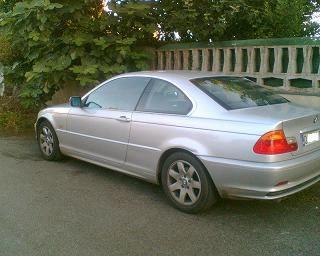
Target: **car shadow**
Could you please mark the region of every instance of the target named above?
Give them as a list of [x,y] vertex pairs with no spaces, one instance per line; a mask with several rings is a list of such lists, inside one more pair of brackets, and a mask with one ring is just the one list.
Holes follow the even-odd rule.
[[[206,212],[197,215],[209,218],[216,216],[225,215],[254,217],[255,216],[281,216],[285,216],[293,213],[291,212],[301,213],[312,208],[320,215],[320,182],[303,191],[280,200],[242,200],[220,199],[216,205]],[[73,158],[67,157],[60,163],[63,164],[70,165],[74,167],[70,172],[71,176],[88,175],[93,176],[112,182],[114,186],[125,188],[130,194],[145,195],[148,200],[157,202],[165,208],[172,208],[162,190],[161,186],[149,183],[143,180],[133,177],[105,168],[101,167],[75,159]]]

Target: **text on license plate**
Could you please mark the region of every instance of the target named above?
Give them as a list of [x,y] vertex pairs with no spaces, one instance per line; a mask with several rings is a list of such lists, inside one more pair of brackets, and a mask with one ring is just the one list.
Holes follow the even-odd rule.
[[303,134],[304,145],[307,145],[320,140],[320,131],[318,130],[316,131],[315,131]]

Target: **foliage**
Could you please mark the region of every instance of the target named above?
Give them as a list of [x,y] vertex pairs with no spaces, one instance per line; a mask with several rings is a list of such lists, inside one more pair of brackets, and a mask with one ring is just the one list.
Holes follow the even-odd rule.
[[0,133],[2,134],[4,133],[12,135],[13,134],[26,133],[24,132],[32,131],[32,126],[34,121],[31,115],[25,115],[21,113],[11,112],[3,112],[5,113],[0,113]]
[[26,110],[22,108],[19,102],[16,98],[12,97],[0,97],[0,133],[16,134],[28,131],[32,132],[36,114],[37,110],[36,109],[30,110]]
[[[81,85],[96,84],[110,76],[118,73],[146,68],[149,55],[143,50],[144,44],[153,39],[152,38],[154,20],[148,13],[148,8],[140,4],[130,3],[120,3],[112,2],[113,12],[104,12],[101,0],[58,0],[54,2],[47,0],[27,0],[16,3],[12,10],[6,13],[1,13],[1,25],[6,32],[16,53],[16,58],[5,66],[5,83],[18,88],[22,102],[27,107],[44,102],[52,97],[53,93],[70,81],[77,81]],[[119,22],[123,23],[122,29],[119,26]]]
[[237,14],[241,7],[245,5],[245,0],[239,0],[235,1],[227,0],[212,1],[202,0],[195,1],[189,0],[182,1],[164,0],[160,0],[155,12],[159,18],[159,23],[161,30],[161,40],[175,40],[175,32],[177,32],[181,38],[181,41],[199,41],[216,40],[222,38],[229,24],[228,22],[229,18]]
[[[230,25],[227,29],[228,33],[224,35],[227,39],[233,35],[239,34],[236,37],[240,39],[253,38],[277,38],[298,37],[302,37],[316,35],[319,30],[319,24],[312,21],[312,14],[317,11],[319,11],[319,0],[265,0],[261,1],[247,0],[247,2],[249,9],[243,8],[237,15],[232,18]],[[248,16],[250,9],[254,10]]]
[[6,38],[2,36],[0,36],[0,56],[1,64],[6,64],[11,62],[14,57],[14,52],[11,46],[10,41]]
[[14,6],[18,1],[19,0],[0,0],[0,11],[3,12],[8,12],[12,10]]
[[311,14],[319,9],[319,0],[159,0],[149,4],[134,0],[114,0],[108,1],[109,11],[104,10],[103,0],[0,0],[0,62],[5,65],[4,70],[6,88],[11,87],[19,96],[24,106],[28,107],[37,106],[51,98],[55,91],[71,82],[75,81],[82,86],[96,84],[115,74],[130,71],[146,69],[151,56],[146,49],[150,47],[156,47],[161,42],[177,40],[177,33],[182,41],[213,41],[239,39],[281,37],[304,36],[315,34],[319,27],[311,22]]
[[158,21],[161,28],[160,38],[165,41],[175,40],[177,31],[182,41],[214,41],[240,39],[267,38],[292,37],[299,37],[315,35],[319,29],[319,24],[312,23],[312,14],[319,10],[320,0],[210,0],[199,0],[195,1],[191,0],[180,1],[168,0],[160,0],[155,12],[157,13]]
[[269,26],[263,26],[260,30],[260,34],[265,35],[265,37],[272,37],[275,35],[278,37],[298,37],[315,35],[319,30],[319,25],[313,22],[312,21],[312,14],[317,10],[319,10],[319,1],[301,0],[279,0],[275,1],[267,0],[265,3],[265,13],[263,22]]

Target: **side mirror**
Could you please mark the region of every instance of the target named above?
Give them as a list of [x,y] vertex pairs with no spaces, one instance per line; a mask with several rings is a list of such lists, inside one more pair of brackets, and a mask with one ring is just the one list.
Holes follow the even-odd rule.
[[72,107],[77,107],[81,108],[82,106],[82,104],[81,97],[77,96],[72,96],[71,98],[70,96],[69,102]]

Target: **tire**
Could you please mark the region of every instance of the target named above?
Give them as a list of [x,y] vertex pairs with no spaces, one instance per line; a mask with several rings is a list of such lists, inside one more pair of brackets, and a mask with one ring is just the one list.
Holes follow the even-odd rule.
[[39,124],[37,131],[37,135],[39,148],[43,158],[46,160],[51,161],[56,161],[61,159],[62,155],[60,151],[58,138],[53,127],[52,126],[48,121],[44,121]]
[[174,153],[166,159],[163,165],[161,175],[161,180],[162,186],[166,195],[175,208],[187,213],[199,213],[207,210],[219,200],[219,196],[211,178],[205,168],[199,160],[190,154],[183,152]]

